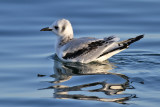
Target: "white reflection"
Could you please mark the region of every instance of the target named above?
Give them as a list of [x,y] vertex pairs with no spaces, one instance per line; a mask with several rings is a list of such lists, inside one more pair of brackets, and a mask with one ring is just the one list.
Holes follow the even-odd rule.
[[[65,63],[61,62],[58,60],[54,60],[54,74],[50,76],[54,78],[54,81],[50,82],[54,84],[55,85],[42,89],[54,89],[54,97],[60,99],[69,99],[88,100],[100,101],[109,102],[115,102],[123,104],[125,104],[125,102],[123,102],[132,98],[134,98],[137,96],[134,94],[126,94],[124,93],[126,89],[134,89],[134,87],[130,85],[129,86],[129,81],[128,77],[122,74],[108,72],[113,69],[114,69],[114,67],[111,63],[107,62],[104,63],[106,64],[92,63],[88,64],[72,63]],[[77,85],[72,86],[68,86],[64,83],[63,82],[69,81],[72,77],[77,76],[84,76],[87,75],[104,75],[113,76],[113,78],[119,78],[125,82],[120,83],[117,80],[117,83],[112,83],[108,82],[108,77],[107,79],[105,78],[102,82],[102,80],[90,83],[81,83],[81,81],[78,82]],[[94,87],[94,89],[92,88],[90,87]]]

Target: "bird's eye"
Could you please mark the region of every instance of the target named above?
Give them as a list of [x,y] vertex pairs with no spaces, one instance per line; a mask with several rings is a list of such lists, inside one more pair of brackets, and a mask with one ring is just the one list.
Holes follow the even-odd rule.
[[55,29],[58,30],[58,26],[54,26]]

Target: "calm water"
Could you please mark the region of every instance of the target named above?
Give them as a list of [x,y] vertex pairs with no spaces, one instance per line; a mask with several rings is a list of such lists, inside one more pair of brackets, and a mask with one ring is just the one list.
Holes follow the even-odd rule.
[[[158,107],[160,103],[160,47],[160,0],[111,0],[113,1],[105,0],[82,0],[78,1],[74,0],[45,0],[47,1],[39,0],[1,0],[0,3],[0,50],[0,107],[21,107],[25,106],[40,107],[55,107],[74,106],[78,107],[87,106],[98,107],[96,106],[107,107],[129,107]],[[40,32],[39,30],[44,27],[48,26],[55,20],[61,18],[66,18],[70,20],[74,28],[74,33],[76,37],[91,36],[102,38],[111,35],[116,35],[124,39],[136,36],[140,34],[145,34],[145,38],[138,42],[130,46],[130,48],[118,54],[111,58],[103,64],[93,63],[89,64],[63,63],[57,60],[56,56],[54,54],[55,50],[53,45],[55,41],[54,35],[50,32]]]

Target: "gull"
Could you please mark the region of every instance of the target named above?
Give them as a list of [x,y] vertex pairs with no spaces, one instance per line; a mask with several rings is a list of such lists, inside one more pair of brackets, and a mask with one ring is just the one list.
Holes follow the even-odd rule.
[[128,48],[130,44],[131,44],[143,38],[144,36],[145,35],[140,35],[136,37],[128,39],[129,40],[119,41],[120,40],[118,37],[112,36],[106,37],[102,39],[93,37],[88,37],[74,38],[72,26],[69,20],[65,19],[60,19],[58,20],[57,20],[52,24],[48,27],[42,29],[39,31],[51,31],[55,33],[56,35],[56,39],[55,48],[56,54],[60,60],[61,60],[64,62],[73,62],[88,63],[97,61],[98,62],[102,62],[106,60],[116,54]]

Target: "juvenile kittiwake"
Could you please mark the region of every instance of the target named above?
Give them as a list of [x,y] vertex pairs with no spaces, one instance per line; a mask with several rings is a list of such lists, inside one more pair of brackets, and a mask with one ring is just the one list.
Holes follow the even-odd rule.
[[144,37],[144,35],[140,35],[134,38],[130,38],[130,39],[122,41],[119,41],[119,38],[114,36],[106,37],[102,39],[91,37],[73,38],[73,31],[71,23],[67,20],[65,19],[61,19],[56,21],[50,26],[42,29],[39,31],[50,31],[54,32],[57,36],[56,47],[56,54],[59,58],[61,60],[65,62],[75,62],[88,63],[94,61],[96,61],[101,62],[106,60],[116,54],[128,48],[130,44],[139,40]]

